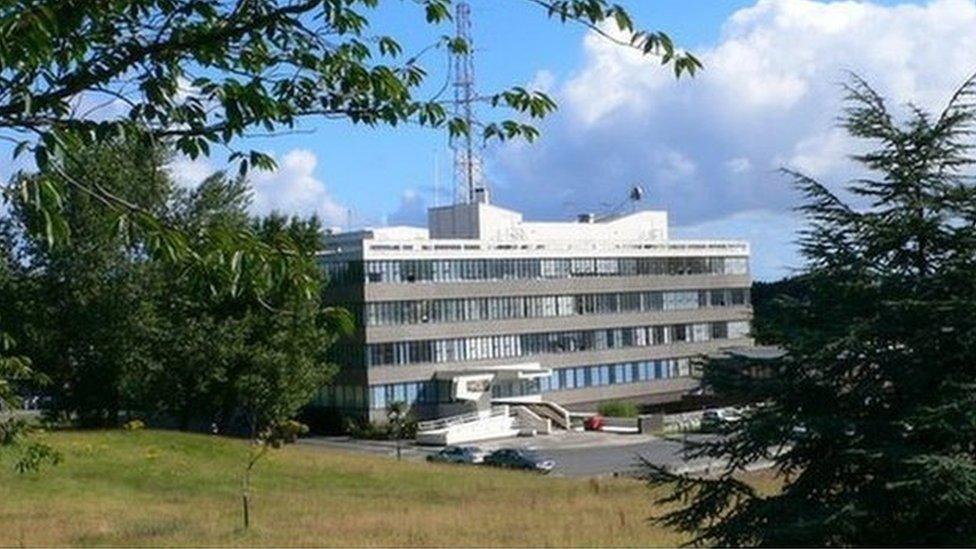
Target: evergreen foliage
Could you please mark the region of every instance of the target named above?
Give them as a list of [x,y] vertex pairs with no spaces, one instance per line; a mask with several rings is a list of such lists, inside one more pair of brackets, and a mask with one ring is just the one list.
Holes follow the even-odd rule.
[[[723,438],[694,447],[693,453],[726,460],[729,466],[716,478],[689,478],[651,467],[648,478],[654,484],[675,482],[676,490],[666,500],[685,504],[658,519],[677,529],[695,534],[697,542],[726,546],[891,545],[973,545],[976,541],[976,367],[976,190],[971,175],[976,83],[967,80],[937,117],[911,105],[902,121],[865,81],[851,77],[842,124],[852,136],[870,141],[874,148],[854,157],[870,174],[847,184],[845,195],[835,194],[809,176],[789,172],[806,199],[801,209],[810,225],[801,235],[806,291],[775,301],[777,325],[770,339],[787,351],[782,358],[757,362],[738,357],[707,362],[704,378],[718,393],[761,404],[742,421],[729,425]],[[761,494],[736,478],[736,473],[760,458],[772,461],[785,482],[781,491]]]

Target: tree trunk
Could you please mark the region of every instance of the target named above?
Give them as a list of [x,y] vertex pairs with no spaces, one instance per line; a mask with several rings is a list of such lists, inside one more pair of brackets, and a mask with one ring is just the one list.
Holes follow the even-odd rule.
[[249,494],[246,492],[242,494],[242,502],[243,520],[244,528],[246,531],[249,527]]
[[242,482],[242,508],[243,526],[246,531],[249,527],[249,488],[250,484],[249,480],[250,472],[250,463],[245,470]]

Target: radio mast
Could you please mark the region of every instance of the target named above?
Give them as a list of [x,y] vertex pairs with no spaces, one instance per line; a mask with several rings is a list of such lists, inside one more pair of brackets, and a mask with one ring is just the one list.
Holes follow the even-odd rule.
[[468,129],[467,135],[453,137],[449,142],[454,155],[455,203],[472,203],[478,199],[478,195],[485,192],[482,168],[481,150],[475,141],[475,132],[479,126],[474,111],[474,103],[480,99],[476,96],[473,56],[473,44],[471,35],[470,6],[467,2],[459,2],[456,6],[456,37],[464,41],[467,46],[465,52],[454,54],[453,64],[454,80],[454,116],[465,121]]

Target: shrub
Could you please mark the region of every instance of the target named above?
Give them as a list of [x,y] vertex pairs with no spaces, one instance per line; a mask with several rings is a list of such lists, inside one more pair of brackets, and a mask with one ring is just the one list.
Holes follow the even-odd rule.
[[[350,418],[346,418],[345,423],[345,433],[354,438],[377,440],[388,440],[392,438],[391,426],[387,423],[382,423],[358,420]],[[401,435],[404,440],[416,437],[417,427],[417,420],[410,415],[405,423]]]
[[142,420],[136,419],[127,422],[122,425],[123,430],[130,431],[140,430],[146,427],[145,423]]
[[636,417],[640,414],[638,408],[634,403],[618,401],[610,401],[599,404],[598,411],[601,415],[608,417],[622,417],[631,418]]

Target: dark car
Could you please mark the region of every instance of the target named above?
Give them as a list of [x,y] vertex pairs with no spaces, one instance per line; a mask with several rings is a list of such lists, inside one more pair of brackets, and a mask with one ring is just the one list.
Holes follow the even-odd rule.
[[479,448],[472,446],[447,446],[434,454],[427,456],[427,461],[447,463],[468,463],[470,464],[483,462],[484,454]]
[[497,450],[484,458],[484,463],[489,465],[506,468],[537,471],[547,473],[551,471],[555,464],[552,460],[543,458],[534,452],[528,450],[520,449],[505,448]]

